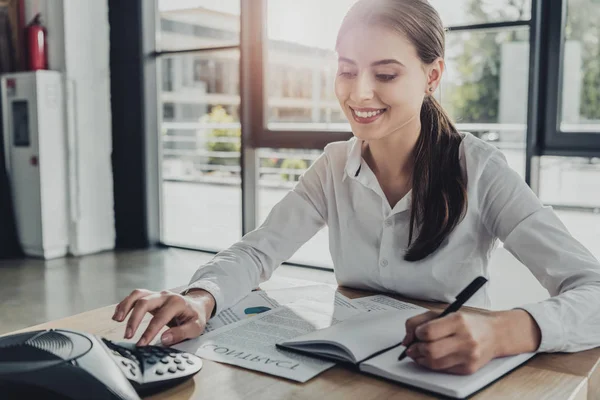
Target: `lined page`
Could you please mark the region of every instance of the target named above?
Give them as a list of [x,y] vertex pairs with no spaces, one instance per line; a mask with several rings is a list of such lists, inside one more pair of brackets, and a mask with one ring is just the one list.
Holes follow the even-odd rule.
[[364,313],[350,318],[328,328],[312,332],[282,343],[295,348],[302,349],[301,343],[310,344],[312,349],[316,343],[336,343],[350,352],[354,362],[361,360],[385,348],[401,342],[405,335],[405,321],[413,316],[421,314],[428,310],[420,307],[415,309],[396,310],[372,313]]
[[456,375],[434,371],[420,366],[408,357],[399,362],[397,358],[405,347],[400,347],[391,350],[360,364],[360,370],[403,383],[439,393],[448,396],[458,398],[466,397],[484,387],[518,366],[532,357],[535,353],[528,353],[502,358],[494,359],[478,371],[471,375]]

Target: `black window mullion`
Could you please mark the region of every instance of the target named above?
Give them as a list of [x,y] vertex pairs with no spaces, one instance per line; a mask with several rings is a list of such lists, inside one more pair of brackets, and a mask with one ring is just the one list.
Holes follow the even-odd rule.
[[530,20],[519,20],[515,21],[507,21],[475,24],[465,25],[450,26],[446,27],[446,31],[451,32],[476,31],[478,30],[485,31],[490,31],[502,29],[506,29],[524,27],[528,27],[532,24]]
[[[253,104],[256,108],[256,114],[263,119],[262,129],[259,130],[254,138],[254,143],[256,147],[280,148],[293,149],[323,149],[325,145],[337,141],[349,140],[352,136],[352,132],[305,130],[307,131],[287,130],[271,130],[267,128],[266,107],[267,100],[264,96],[264,88],[262,88],[260,104]],[[532,25],[532,20],[520,20],[516,21],[508,21],[446,27],[447,31],[453,33],[475,31],[486,32],[505,29],[511,29],[528,28]],[[266,46],[268,39],[265,37],[264,53],[266,58]],[[262,72],[264,75],[264,58],[262,64]],[[256,95],[255,99],[259,102],[259,97]]]
[[317,149],[322,150],[327,144],[338,141],[346,141],[352,138],[353,135],[350,131],[346,132],[329,132],[307,131],[273,131],[265,130],[262,134],[259,140],[258,147],[292,149]]
[[178,55],[193,54],[205,52],[210,52],[223,51],[235,49],[239,49],[241,47],[238,45],[234,45],[230,46],[224,46],[210,47],[194,48],[179,50],[157,51],[150,54],[153,57],[157,57]]
[[545,92],[548,86],[543,83],[547,80],[546,68],[541,67],[547,64],[547,52],[544,43],[548,27],[548,19],[545,13],[544,0],[532,0],[530,41],[528,108],[526,141],[525,180],[537,194],[538,190],[538,172],[536,166],[533,162],[534,158],[540,154],[540,140],[543,139],[545,120],[544,118],[546,103],[540,99],[546,98]]
[[545,44],[548,59],[547,64],[547,79],[545,83],[547,87],[544,141],[542,152],[546,154],[567,154],[584,156],[591,154],[600,155],[600,133],[581,132],[573,131],[566,132],[561,130],[562,110],[563,69],[565,34],[565,30],[567,19],[567,6],[568,0],[557,0],[551,5],[547,2],[543,2],[548,18],[548,24],[551,28],[547,30],[547,40]]

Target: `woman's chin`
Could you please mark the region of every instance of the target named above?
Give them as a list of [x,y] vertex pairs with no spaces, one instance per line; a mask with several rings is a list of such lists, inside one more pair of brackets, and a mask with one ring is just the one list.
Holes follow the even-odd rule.
[[373,140],[380,139],[381,137],[381,131],[379,130],[369,129],[365,129],[365,127],[353,127],[353,134],[359,139],[367,141],[369,140]]

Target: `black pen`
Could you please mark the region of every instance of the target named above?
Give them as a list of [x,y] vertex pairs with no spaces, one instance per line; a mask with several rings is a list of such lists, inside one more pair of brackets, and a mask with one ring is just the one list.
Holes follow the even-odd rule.
[[[467,301],[487,282],[486,278],[480,276],[474,279],[464,290],[460,292],[456,298],[456,300],[445,309],[442,314],[435,318],[436,319],[442,318],[451,313],[458,311],[463,304]],[[398,362],[402,360],[406,357],[407,349],[417,340],[415,335],[413,342],[406,345],[406,348],[398,358]]]

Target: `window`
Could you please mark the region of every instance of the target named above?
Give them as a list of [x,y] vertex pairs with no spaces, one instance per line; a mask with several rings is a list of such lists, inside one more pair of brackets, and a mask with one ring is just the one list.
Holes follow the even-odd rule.
[[[260,149],[258,156],[259,160],[259,211],[258,216],[259,224],[263,223],[273,206],[278,203],[297,182],[299,178],[314,161],[318,158],[322,151],[318,150],[272,149]],[[306,264],[333,268],[333,262],[329,252],[328,229],[324,228],[316,234],[313,238],[303,245],[289,261],[302,264]]]
[[442,104],[456,122],[459,130],[471,132],[480,138],[493,144],[503,151],[511,167],[524,177],[525,173],[525,149],[527,125],[527,109],[529,65],[529,35],[527,27],[515,30],[469,31],[448,32],[446,50],[446,59],[447,69],[438,94]]
[[512,21],[529,20],[531,16],[531,0],[428,0],[442,16],[443,21],[446,26],[457,26]]
[[540,197],[545,203],[550,204],[570,207],[574,208],[578,207],[595,208],[600,212],[600,199],[597,194],[600,193],[600,157],[596,158],[572,157],[558,157],[546,156],[541,158],[541,162]]
[[169,87],[160,91],[163,110],[161,129],[162,153],[162,240],[166,244],[217,251],[226,248],[241,238],[240,138],[241,130],[239,120],[239,50],[223,50],[219,51],[166,56],[162,58],[162,82],[170,82]]
[[[157,0],[160,10],[159,42],[160,92],[163,192],[163,242],[211,250],[223,250],[241,237],[242,215],[246,231],[254,229],[318,156],[326,143],[351,137],[350,128],[334,94],[334,82],[337,63],[334,48],[337,31],[346,12],[357,0],[255,0]],[[566,215],[573,210],[599,210],[596,200],[600,175],[600,113],[600,44],[600,3],[595,0],[558,0],[554,2],[523,0],[428,0],[439,11],[446,28],[446,72],[436,96],[462,131],[468,131],[500,148],[516,171],[529,180],[533,156],[541,156],[540,198]],[[331,268],[326,228],[299,250],[290,261]],[[245,83],[244,105],[252,117],[246,129],[254,146],[244,149],[246,168],[255,168],[244,175],[244,195],[250,200],[241,205],[240,87]],[[263,43],[264,66],[259,53],[245,52],[252,73],[243,79],[263,76],[262,85],[253,85],[257,80],[240,82],[240,52],[237,45],[255,49],[254,37],[266,29],[267,42]],[[567,222],[581,219],[579,214],[565,222],[573,232],[580,228]],[[245,22],[245,32],[240,32],[240,18]],[[263,95],[265,103],[253,101]],[[592,231],[581,234],[594,237]],[[259,177],[255,185],[251,176]],[[536,99],[530,107],[528,99]]]
[[562,65],[562,87],[561,130],[567,132],[583,132],[600,133],[600,2],[592,0],[569,0],[567,4],[567,15]]
[[158,51],[166,51],[209,48],[239,45],[240,19],[240,0],[158,0],[159,19],[156,39]]
[[[330,117],[342,114],[334,92],[334,81],[337,68],[337,60],[334,49],[337,31],[346,12],[357,0],[329,0],[325,2],[317,0],[309,0],[301,2],[290,0],[268,0],[267,5],[267,25],[268,33],[266,77],[268,128],[272,130],[320,130],[349,131],[348,123],[340,126],[339,122],[347,122]],[[307,30],[307,21],[310,21],[311,28]]]
[[565,157],[543,156],[540,162],[540,198],[545,204],[552,205],[559,216],[574,237],[582,242],[596,257],[600,258],[600,247],[597,242],[600,237],[600,191],[600,157]]

